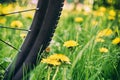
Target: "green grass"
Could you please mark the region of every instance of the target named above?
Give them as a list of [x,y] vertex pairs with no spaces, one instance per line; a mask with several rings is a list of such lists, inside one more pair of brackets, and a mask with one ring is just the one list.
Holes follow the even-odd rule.
[[[65,55],[70,58],[70,60],[71,64],[67,65],[54,66],[50,66],[39,61],[39,65],[31,72],[31,80],[79,80],[120,80],[120,74],[118,74],[118,64],[120,52],[119,45],[114,45],[112,44],[112,40],[116,37],[120,37],[120,31],[116,33],[116,28],[118,27],[117,20],[108,20],[108,13],[106,12],[103,17],[99,16],[95,16],[91,13],[85,16],[83,12],[73,12],[63,11],[63,15],[62,15],[55,33],[50,45],[50,52],[48,53],[43,53],[45,57],[46,57],[55,53],[60,53]],[[20,37],[21,31],[16,31],[4,29],[0,29],[0,38],[1,38],[6,41],[13,45],[17,48],[20,48],[21,44],[24,40]],[[14,59],[12,58],[16,55],[17,51],[11,48],[3,43],[0,42],[0,65],[2,65],[5,69],[8,65]],[[9,16],[5,17],[8,21],[4,24],[0,24],[1,25],[6,26],[10,26],[10,23],[14,20],[19,20],[23,23],[24,27],[22,28],[27,28],[27,26],[31,24],[32,18],[31,20],[26,18],[21,17],[21,15],[16,15],[18,16]],[[105,41],[106,42],[100,43],[102,42],[95,42],[95,39],[99,31],[100,31],[107,28],[111,28],[113,32],[113,34],[107,37],[103,37]],[[74,40],[79,43],[79,45],[70,49],[63,46],[64,42],[70,40]],[[102,47],[106,47],[109,51],[106,53],[101,53],[98,49]],[[77,17],[81,17],[83,18],[83,22],[78,23],[73,20]],[[93,19],[99,23],[97,25],[93,25],[92,23]],[[0,66],[0,73],[4,73],[4,71]],[[65,17],[64,13],[70,15],[66,16]],[[53,75],[54,77],[56,79],[53,79]],[[27,25],[25,24],[28,23]]]

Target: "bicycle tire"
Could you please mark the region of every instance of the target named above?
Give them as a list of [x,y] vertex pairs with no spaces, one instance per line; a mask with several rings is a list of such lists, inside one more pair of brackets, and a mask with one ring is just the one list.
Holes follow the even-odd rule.
[[[7,69],[5,73],[4,79],[2,80],[22,80],[23,76],[25,76],[33,69],[34,69],[36,65],[37,67],[37,59],[38,55],[40,55],[49,44],[50,40],[51,41],[53,34],[55,31],[56,26],[60,17],[60,15],[61,13],[64,0],[39,0],[38,3],[37,9],[38,8],[39,8],[38,12],[37,10],[34,17],[33,22],[30,29],[31,30],[28,34],[21,48],[21,52],[19,52],[17,56]],[[23,75],[24,71],[23,70],[26,66],[27,68],[26,73]],[[41,48],[41,50],[39,49]],[[40,53],[39,51],[40,50]]]

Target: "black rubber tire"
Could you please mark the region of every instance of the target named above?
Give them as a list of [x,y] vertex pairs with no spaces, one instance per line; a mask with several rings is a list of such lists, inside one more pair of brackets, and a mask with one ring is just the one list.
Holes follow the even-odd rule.
[[[34,17],[33,22],[30,28],[31,31],[28,34],[21,48],[21,52],[19,52],[15,59],[13,61],[7,69],[5,73],[4,79],[2,80],[22,80],[23,76],[27,76],[28,73],[37,66],[37,61],[38,55],[42,55],[41,54],[45,48],[49,45],[49,41],[50,42],[54,32],[59,19],[59,17],[61,13],[64,0],[39,0],[38,3],[37,9],[38,8],[40,9],[38,10],[37,10]],[[24,68],[28,68],[25,71],[24,73]]]

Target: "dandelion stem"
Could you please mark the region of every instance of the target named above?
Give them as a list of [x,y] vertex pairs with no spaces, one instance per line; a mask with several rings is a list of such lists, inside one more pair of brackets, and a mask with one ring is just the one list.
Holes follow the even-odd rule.
[[59,66],[57,66],[55,73],[52,79],[53,80],[55,80],[55,78],[59,70]]
[[48,67],[48,73],[47,80],[51,80],[50,79],[51,67]]
[[62,80],[66,80],[66,67],[64,67],[63,70],[63,75]]

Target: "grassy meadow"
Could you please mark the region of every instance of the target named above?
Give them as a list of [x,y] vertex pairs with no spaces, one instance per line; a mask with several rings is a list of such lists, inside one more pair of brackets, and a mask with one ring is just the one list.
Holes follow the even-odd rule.
[[[92,10],[91,8],[88,12],[86,9],[73,10],[73,9],[69,10],[65,9],[63,11],[53,38],[50,44],[46,50],[42,53],[42,61],[38,61],[39,65],[31,72],[30,76],[30,80],[120,80],[120,68],[119,70],[120,62],[120,25],[119,27],[120,18],[119,20],[120,15],[120,11],[116,10],[112,8],[99,7],[97,10]],[[34,11],[32,11],[28,13],[22,13],[13,15],[9,15],[4,17],[0,15],[0,26],[15,28],[28,29],[31,24],[33,17]],[[0,39],[1,39],[12,45],[14,45],[15,48],[19,49],[21,45],[24,40],[27,33],[27,31],[13,30],[8,29],[0,27]],[[4,73],[4,69],[11,63],[14,57],[18,51],[8,46],[0,40],[0,79],[2,79]],[[6,13],[10,11],[20,10],[24,10],[25,7],[22,7],[11,4],[9,5],[1,5],[0,3],[0,13]],[[16,8],[13,9],[14,5]]]

